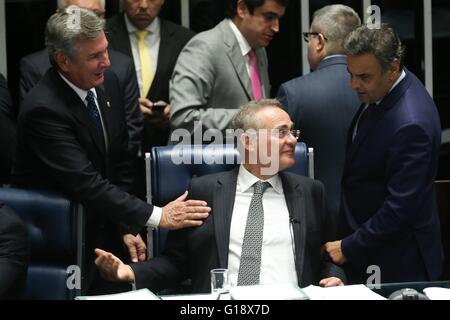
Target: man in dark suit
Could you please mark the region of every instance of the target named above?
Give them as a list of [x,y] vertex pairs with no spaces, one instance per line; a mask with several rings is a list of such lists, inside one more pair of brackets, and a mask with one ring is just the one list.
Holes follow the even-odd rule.
[[441,275],[443,258],[434,181],[437,171],[441,132],[440,120],[435,104],[420,81],[410,72],[402,67],[403,48],[394,30],[384,24],[378,28],[370,29],[366,26],[361,26],[350,34],[344,44],[348,57],[348,68],[352,81],[352,85],[363,103],[352,122],[349,132],[346,158],[342,183],[341,230],[341,240],[327,243],[325,248],[335,263],[344,264],[350,283],[365,283],[369,277],[384,282],[434,281]]
[[[194,178],[190,187],[191,195],[205,200],[212,204],[214,214],[207,218],[201,227],[189,230],[169,232],[166,249],[162,255],[148,261],[127,266],[108,252],[98,249],[96,263],[106,277],[114,280],[134,282],[138,288],[146,287],[156,291],[176,284],[186,279],[192,279],[192,292],[210,292],[210,270],[216,268],[229,268],[231,285],[269,284],[285,282],[297,284],[302,287],[312,284],[325,286],[340,285],[344,279],[343,271],[335,265],[322,259],[321,246],[328,238],[325,225],[327,221],[322,183],[300,176],[282,171],[295,163],[294,150],[298,136],[297,130],[292,131],[292,121],[277,100],[261,100],[244,105],[233,121],[233,127],[244,132],[240,137],[242,145],[244,164],[231,171]],[[258,192],[262,192],[259,205],[254,199]],[[268,189],[256,191],[259,184]],[[259,261],[253,266],[249,260]],[[261,159],[271,159],[263,164]]]
[[351,121],[360,104],[356,94],[350,85],[350,79],[347,69],[347,60],[343,48],[343,42],[346,36],[360,25],[360,20],[357,14],[352,8],[342,5],[329,5],[315,12],[309,32],[305,33],[305,39],[308,43],[308,59],[313,72],[301,77],[296,78],[281,85],[277,99],[285,106],[286,110],[293,120],[295,128],[301,128],[302,140],[309,146],[314,148],[315,172],[315,178],[324,183],[328,210],[330,210],[330,217],[336,226],[338,218],[340,199],[340,185],[344,164],[347,132]]
[[29,255],[29,247],[27,230],[24,224],[14,211],[0,203],[0,300],[7,299],[17,299],[21,298],[25,287]]
[[[136,77],[141,93],[140,105],[144,118],[143,150],[149,152],[152,146],[167,145],[169,130],[169,121],[170,105],[158,112],[152,109],[153,103],[161,101],[167,103],[169,99],[169,81],[179,54],[182,49],[195,33],[169,21],[157,17],[165,0],[143,1],[123,0],[124,12],[111,18],[107,22],[107,36],[110,47],[133,58],[136,71]],[[136,34],[140,31],[147,31],[145,38],[151,63],[149,70],[143,70],[141,60],[138,42]],[[144,88],[143,73],[148,73],[152,80],[149,87]]]
[[1,144],[0,153],[0,186],[5,183],[9,183],[11,168],[17,140],[15,122],[16,116],[11,97],[7,85],[6,80],[1,73],[0,76],[0,146]]
[[86,266],[88,271],[86,289],[92,284],[92,289],[102,289],[101,285],[91,281],[95,278],[93,265],[94,247],[102,244],[120,253],[124,242],[133,260],[145,259],[145,245],[139,235],[134,237],[145,225],[156,227],[174,228],[201,225],[201,221],[195,220],[205,218],[209,209],[203,201],[184,201],[186,194],[161,209],[148,204],[125,192],[131,185],[131,163],[126,151],[127,145],[126,125],[119,82],[115,74],[106,70],[110,65],[107,49],[108,42],[103,31],[104,21],[90,10],[72,6],[53,15],[47,23],[46,42],[52,66],[42,79],[26,96],[19,114],[18,125],[18,149],[13,171],[13,181],[17,186],[34,188],[57,189],[66,193],[70,198],[81,203],[87,211],[86,224]]
[[[108,53],[111,64],[110,68],[117,76],[120,82],[121,95],[124,103],[128,134],[129,137],[128,148],[132,156],[137,156],[138,151],[142,142],[143,124],[143,117],[138,105],[139,93],[135,75],[134,65],[131,58],[119,52],[109,48]],[[20,60],[20,100],[22,101],[26,93],[32,89],[45,74],[51,66],[48,53],[46,49],[25,56]],[[96,0],[87,2],[78,0],[64,0],[58,2],[58,9],[61,10],[70,5],[75,5],[92,10],[100,15],[104,15],[104,1]]]

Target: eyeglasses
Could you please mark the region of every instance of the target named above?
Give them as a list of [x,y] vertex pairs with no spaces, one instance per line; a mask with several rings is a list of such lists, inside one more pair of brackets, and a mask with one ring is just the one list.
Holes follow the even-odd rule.
[[303,32],[303,38],[306,43],[308,43],[310,41],[310,37],[313,36],[317,36],[322,35],[324,39],[325,40],[327,41],[328,40],[322,33],[318,32]]
[[289,136],[289,135],[293,136],[296,140],[298,140],[300,136],[300,130],[296,130],[278,129],[273,129],[272,132],[272,136],[276,137],[280,139],[283,139]]

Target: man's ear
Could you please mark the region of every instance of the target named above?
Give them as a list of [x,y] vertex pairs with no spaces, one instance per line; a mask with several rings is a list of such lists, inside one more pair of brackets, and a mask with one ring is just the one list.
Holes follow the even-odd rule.
[[237,12],[236,13],[239,18],[243,18],[245,15],[249,13],[247,6],[244,1],[245,0],[238,0],[236,7]]
[[54,55],[55,60],[58,66],[62,71],[67,72],[68,70],[69,59],[68,58],[66,55],[59,51],[57,51]]
[[401,73],[401,69],[400,60],[398,59],[394,59],[394,61],[390,64],[389,71],[389,78],[391,81],[395,80],[397,74]]
[[326,40],[325,40],[323,35],[320,33],[317,37],[318,40],[316,45],[315,48],[318,53],[319,53],[323,52],[325,48]]
[[250,145],[250,138],[248,134],[245,133],[240,136],[240,137],[242,145],[244,149],[245,150],[249,151]]
[[256,134],[255,136],[251,134],[245,133],[241,135],[241,142],[243,146],[244,150],[251,152],[255,151],[256,149],[256,145],[257,141]]

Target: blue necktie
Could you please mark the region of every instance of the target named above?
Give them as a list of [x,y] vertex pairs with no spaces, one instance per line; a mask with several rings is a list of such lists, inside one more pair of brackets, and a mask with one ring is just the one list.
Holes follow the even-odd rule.
[[93,123],[97,130],[99,135],[104,142],[104,137],[102,124],[100,116],[99,111],[95,102],[95,98],[93,92],[89,90],[87,93],[86,99],[87,103],[87,108],[93,122]]

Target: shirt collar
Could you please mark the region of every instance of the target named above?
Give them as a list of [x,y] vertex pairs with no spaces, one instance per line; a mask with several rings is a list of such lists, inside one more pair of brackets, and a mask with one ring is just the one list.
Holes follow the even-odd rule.
[[[389,91],[388,94],[406,77],[406,73],[403,69],[402,72],[400,76],[397,80],[393,85]],[[381,102],[384,99],[380,99],[380,100],[376,102],[377,107]]]
[[[75,92],[80,98],[83,102],[85,101],[87,94],[88,91],[80,88],[75,85],[65,77],[58,71],[58,72],[61,77]],[[91,91],[92,91],[94,95],[95,98],[97,99],[96,89],[92,88],[88,90]]]
[[237,27],[232,20],[228,19],[230,26],[237,40],[243,56],[246,56],[252,49],[249,43],[248,42]]
[[331,58],[338,57],[346,57],[346,55],[342,54],[335,54],[327,56],[322,59],[323,61]]
[[[262,180],[255,176],[251,173],[241,164],[239,169],[238,178],[237,182],[240,187],[241,192],[245,192],[249,190],[255,183]],[[283,189],[281,179],[279,175],[278,174],[266,180],[263,181],[268,182],[275,191],[280,194],[283,194]]]
[[[160,28],[160,20],[157,16],[151,24],[147,26],[144,30],[148,31],[150,35],[151,34],[159,34]],[[129,34],[133,34],[137,31],[140,31],[130,20],[126,14],[125,12],[124,15],[125,23]]]

